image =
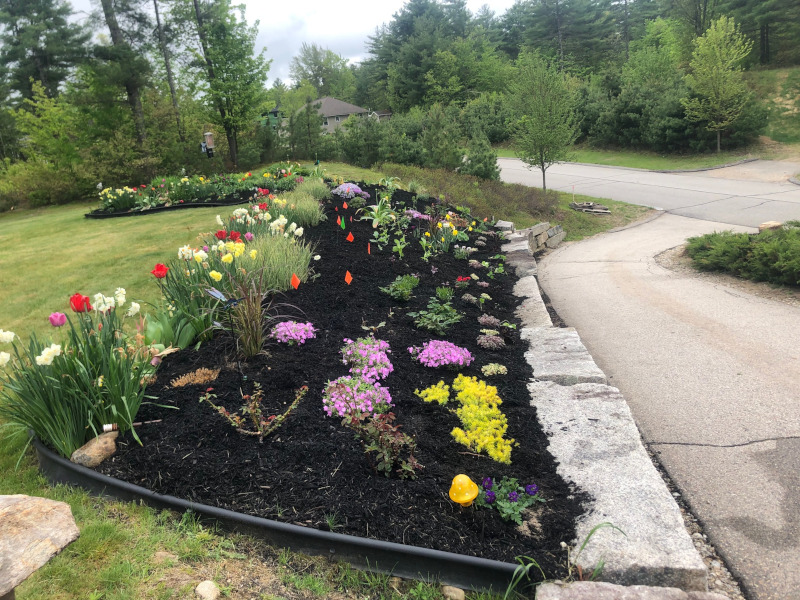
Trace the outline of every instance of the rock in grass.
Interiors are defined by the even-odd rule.
[[[461,589],[453,586],[443,585],[441,589],[443,597],[448,600],[465,600],[465,592]]]
[[[72,454],[70,460],[75,463],[89,468],[93,468],[97,466],[116,452],[116,445],[115,441],[118,436],[118,431],[101,434],[101,435],[91,440]]]
[[[221,593],[217,585],[212,580],[205,580],[198,585],[195,589],[195,594],[202,600],[217,600],[220,596]]]

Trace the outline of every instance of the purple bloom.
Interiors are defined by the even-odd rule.
[[[443,367],[448,367],[456,369],[468,366],[473,361],[473,357],[469,351],[450,342],[437,340],[433,340],[424,343],[422,348],[416,347],[412,347],[408,349],[415,359],[425,366],[430,368]]]
[[[49,317],[49,321],[53,327],[59,327],[63,326],[66,322],[66,314],[58,312],[53,312]]]
[[[518,492],[514,491],[510,492],[509,491],[508,497],[509,501],[513,502],[517,502],[518,500]]]
[[[525,487],[525,491],[527,495],[533,496],[537,494],[539,489],[537,484],[530,484]]]
[[[485,490],[491,490],[493,486],[493,481],[491,477],[487,477],[482,480],[482,485]]]
[[[245,238],[249,243],[250,240],[251,242],[254,237],[254,235],[250,232],[246,232],[244,236]]]
[[[292,345],[296,344],[303,345],[308,339],[316,338],[316,330],[310,322],[305,323],[301,323],[294,321],[286,321],[280,323],[273,328],[270,334],[270,337],[282,343]]]
[[[485,494],[485,502],[488,504],[492,504],[496,501],[496,496],[494,492],[490,491],[486,491]]]
[[[344,364],[349,365],[351,375],[373,382],[386,378],[394,369],[388,355],[391,351],[389,345],[386,341],[369,338],[360,338],[354,341],[346,338],[344,339],[345,345],[341,350]]]

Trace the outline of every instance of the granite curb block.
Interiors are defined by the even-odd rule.
[[[633,586],[628,587],[602,582],[578,581],[566,585],[561,582],[547,583],[538,586],[536,594],[536,600],[727,600],[727,597],[716,593],[697,591],[686,592],[677,588],[667,587]]]
[[[525,358],[532,367],[537,380],[551,381],[566,386],[582,383],[607,384],[607,379],[604,373],[595,363],[592,357],[581,341],[575,328],[561,328],[534,326],[521,329],[521,337],[530,341],[530,348],[525,354]]]
[[[716,600],[719,595],[688,595],[684,592],[707,592],[707,569],[685,528],[679,508],[647,454],[627,403],[618,389],[608,386],[606,376],[596,364],[574,328],[555,328],[541,297],[533,255],[518,249],[522,240],[528,238],[535,227],[506,235],[509,242],[502,248],[520,278],[513,291],[522,300],[516,314],[523,323],[521,338],[530,342],[525,358],[532,367],[535,379],[528,386],[540,423],[550,440],[549,449],[558,463],[558,474],[594,498],[587,514],[578,521],[571,556],[584,573],[591,573],[598,564],[605,563],[601,576],[604,581],[631,586],[658,586],[647,595],[635,595],[646,590],[622,587],[617,595],[602,595],[608,590],[595,587],[584,595],[541,596],[543,585],[536,597],[542,600]],[[625,535],[609,527],[597,529],[581,553],[579,549],[597,524],[609,522],[622,530]],[[579,587],[559,588],[559,593],[578,593]]]
[[[646,452],[628,406],[618,389],[605,385],[588,383],[564,386],[552,382],[538,381],[528,385],[539,422],[550,441],[548,448],[558,463],[557,473],[594,497],[589,512],[578,520],[576,527],[576,545],[584,542],[599,523],[609,522],[625,534],[609,527],[597,529],[581,553],[573,553],[572,560],[586,573],[591,573],[596,566],[605,560],[602,579],[616,584],[665,586],[700,591],[707,590],[707,569],[685,529],[680,511]]]

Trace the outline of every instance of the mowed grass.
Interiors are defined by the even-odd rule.
[[[83,218],[95,205],[70,205],[66,206],[16,211],[0,214],[0,245],[5,249],[0,255],[0,328],[15,332],[24,338],[32,331],[47,336],[53,332],[47,317],[54,311],[69,313],[69,296],[79,292],[90,297],[99,292],[109,295],[118,287],[126,288],[129,300],[144,303],[155,303],[159,297],[159,288],[150,272],[156,264],[176,255],[179,247],[186,244],[196,244],[198,233],[216,230],[215,215],[230,213],[231,208],[199,208],[112,219],[95,220]]]
[[[578,146],[573,151],[569,162],[636,168],[651,170],[679,170],[704,168],[718,166],[749,158],[759,157],[759,154],[743,150],[717,153],[708,153],[693,155],[663,155],[651,152],[617,149],[596,149]],[[517,158],[515,151],[511,148],[496,148],[499,157]]]

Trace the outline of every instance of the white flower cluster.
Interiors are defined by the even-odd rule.
[[[126,316],[130,317],[134,316],[139,313],[140,309],[140,305],[139,304],[135,302],[131,302],[129,308],[125,314],[126,314]]]
[[[44,366],[51,365],[55,357],[61,355],[61,346],[57,344],[51,344],[50,346],[44,349],[40,355],[36,357],[35,361],[37,365]]]
[[[0,343],[12,343],[15,336],[14,332],[7,331],[0,329]]]

